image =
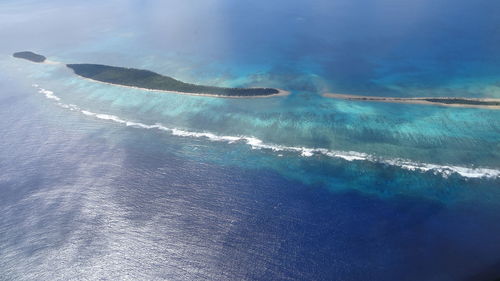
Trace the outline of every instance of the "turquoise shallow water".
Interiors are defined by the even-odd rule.
[[[353,160],[365,160],[382,163],[401,162],[399,166],[404,168],[404,164],[433,164],[439,167],[454,166],[477,170],[477,174],[469,177],[495,177],[498,173],[498,159],[499,111],[488,110],[376,103],[350,102],[324,98],[316,93],[296,91],[291,96],[262,99],[219,99],[152,92],[100,84],[77,77],[62,65],[35,65],[21,61],[22,71],[31,71],[31,82],[48,81],[45,85],[35,84],[34,93],[46,90],[55,94],[55,104],[76,105],[79,109],[98,114],[112,116],[117,119],[148,125],[160,124],[166,128],[177,129],[192,133],[191,137],[207,137],[202,133],[213,134],[212,140],[234,142],[233,138],[239,138],[254,148],[267,148],[271,150],[296,150],[298,156],[309,156],[315,154],[333,154]],[[7,61],[13,65],[21,63],[12,57]],[[484,168],[491,172],[480,172]]]
[[[261,1],[167,1],[84,3],[20,1],[0,3],[0,35],[5,39],[0,49],[1,130],[4,138],[0,156],[0,186],[5,195],[0,201],[0,253],[0,274],[7,280],[127,279],[210,280],[421,280],[493,280],[499,276],[500,230],[497,226],[500,197],[500,111],[416,105],[352,102],[323,98],[321,93],[330,92],[370,95],[499,97],[500,52],[494,47],[500,40],[491,29],[500,24],[494,14],[500,7],[493,2],[409,1],[365,1],[355,3],[348,1],[276,1],[272,3]],[[225,99],[152,92],[101,84],[79,78],[61,64],[36,64],[11,57],[12,52],[28,49],[46,55],[50,61],[69,63],[99,63],[148,69],[189,82],[227,86],[270,86],[292,91],[290,96],[259,99]]]

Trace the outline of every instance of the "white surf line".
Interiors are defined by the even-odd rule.
[[[209,132],[197,132],[174,128],[168,128],[159,123],[151,125],[124,119],[114,115],[97,113],[82,109],[74,104],[68,104],[62,103],[60,98],[51,91],[43,88],[36,84],[32,86],[37,88],[39,93],[43,94],[48,99],[56,101],[58,106],[73,111],[79,112],[87,116],[103,120],[110,121],[130,127],[146,129],[155,129],[167,132],[174,136],[200,138],[204,138],[211,141],[231,143],[244,143],[248,145],[253,149],[261,149],[270,150],[276,152],[294,152],[299,154],[303,157],[310,157],[316,155],[321,155],[329,157],[342,159],[348,161],[364,161],[398,167],[407,170],[414,171],[427,172],[431,171],[435,174],[439,174],[445,178],[455,173],[466,178],[500,178],[500,170],[488,168],[474,168],[452,165],[443,165],[415,162],[410,160],[397,158],[392,159],[388,159],[360,152],[350,151],[339,151],[322,148],[315,148],[288,146],[266,143],[256,137],[248,136],[233,136],[219,135]]]

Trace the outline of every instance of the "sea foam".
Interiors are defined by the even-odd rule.
[[[366,161],[379,164],[399,167],[399,168],[412,171],[429,172],[447,177],[453,174],[457,174],[465,178],[500,178],[500,170],[489,168],[475,168],[452,165],[442,165],[417,162],[406,159],[394,158],[385,158],[365,153],[353,151],[340,151],[321,148],[313,148],[294,146],[289,146],[267,143],[262,140],[252,136],[237,136],[219,135],[209,132],[198,132],[174,128],[169,128],[159,123],[151,125],[124,119],[114,115],[96,113],[82,109],[76,105],[62,103],[60,98],[52,91],[42,88],[36,84],[31,85],[39,90],[37,91],[49,99],[57,101],[57,105],[63,108],[73,111],[77,111],[87,116],[103,120],[110,121],[130,127],[145,129],[155,129],[167,132],[175,136],[183,137],[202,138],[217,142],[234,143],[243,143],[248,145],[253,149],[260,149],[269,150],[275,152],[289,152],[296,153],[303,157],[324,156],[341,159],[348,161]],[[281,153],[277,156],[283,156]]]

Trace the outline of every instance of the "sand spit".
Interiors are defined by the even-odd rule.
[[[477,98],[455,97],[417,97],[411,98],[389,97],[363,96],[357,95],[353,95],[330,93],[326,93],[322,95],[328,98],[332,98],[356,101],[379,102],[394,103],[417,104],[430,105],[434,105],[452,107],[477,108],[488,109],[500,109],[500,104],[500,99],[490,98]],[[499,105],[475,104],[470,104],[466,102],[479,103],[498,103]]]

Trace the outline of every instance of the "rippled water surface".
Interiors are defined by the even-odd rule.
[[[495,280],[500,274],[500,111],[492,110],[401,104],[352,102],[325,98],[321,94],[328,92],[366,95],[500,97],[500,37],[498,33],[500,4],[490,1],[321,1],[188,1],[89,1],[82,3],[63,1],[5,1],[0,4],[0,109],[0,192],[0,280],[444,280]],[[63,63],[102,63],[148,69],[189,82],[225,86],[272,86],[292,91],[290,96],[259,99],[222,99],[145,91],[92,82],[75,76]],[[36,64],[11,57],[12,52],[29,49],[46,56],[53,64]]]

